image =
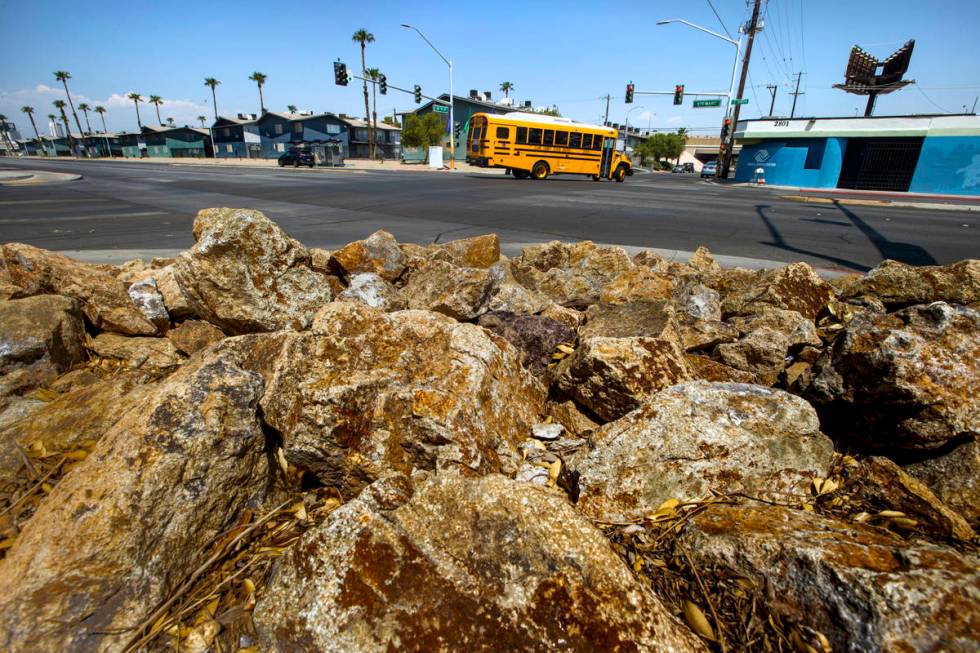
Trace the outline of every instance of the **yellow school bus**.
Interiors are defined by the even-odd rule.
[[[605,178],[621,182],[632,173],[632,164],[627,156],[615,150],[616,129],[581,123],[567,119],[523,112],[511,112],[503,115],[478,113],[471,117],[467,145],[466,162],[482,167],[508,168],[516,179],[544,179],[553,174],[579,174],[591,176],[596,181]]]

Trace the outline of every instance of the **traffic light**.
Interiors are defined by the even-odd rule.
[[[462,123],[457,120],[454,124],[454,136],[457,143],[460,139],[462,128]]]
[[[417,104],[421,103],[422,96],[421,93],[421,87],[418,85],[414,85],[414,99]]]
[[[386,95],[387,91],[387,80],[386,75],[380,73],[379,80],[379,91],[381,95]]]
[[[683,84],[675,85],[675,90],[673,102],[674,105],[683,105],[683,100],[684,90],[685,86]]]
[[[725,118],[721,132],[721,139],[722,143],[726,143],[731,135],[731,118]]]
[[[633,103],[634,89],[634,84],[631,82],[626,85],[625,99],[625,103],[630,104],[628,103]]]
[[[338,60],[334,62],[335,84],[342,86],[347,86],[350,79],[347,70],[346,65]]]

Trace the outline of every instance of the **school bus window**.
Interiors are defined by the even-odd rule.
[[[544,132],[543,145],[550,146],[554,144],[554,130],[545,130]]]
[[[537,128],[529,128],[528,140],[528,144],[537,145],[542,145],[542,130]]]
[[[568,146],[568,132],[562,131],[555,131],[555,146]]]
[[[581,145],[582,149],[591,149],[592,145],[592,141],[593,135],[591,134],[582,134],[582,141]]]
[[[524,127],[518,127],[516,130],[516,144],[527,144],[527,134],[528,130]]]
[[[595,135],[592,150],[602,150],[602,145],[603,139],[601,135]]]
[[[582,144],[582,133],[572,132],[569,137],[569,142],[568,144],[570,148],[581,148]]]
[[[496,127],[496,138],[501,139],[505,139],[505,140],[509,138],[509,128],[505,127]]]

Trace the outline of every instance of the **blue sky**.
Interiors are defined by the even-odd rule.
[[[632,107],[631,125],[716,132],[721,110],[673,106],[670,97],[637,97],[633,106],[623,104],[625,84],[631,79],[639,90],[671,90],[679,82],[691,90],[727,90],[734,47],[681,25],[655,26],[658,19],[683,18],[717,31],[723,30],[706,0],[635,3],[607,2],[373,2],[182,2],[21,0],[0,2],[6,36],[0,43],[0,111],[29,131],[21,105],[32,104],[42,124],[62,92],[51,72],[69,70],[74,101],[106,105],[109,129],[135,129],[135,112],[125,95],[132,91],[163,96],[162,117],[173,116],[179,124],[193,122],[198,114],[213,115],[204,76],[219,78],[218,103],[221,114],[258,111],[258,91],[247,78],[256,69],[269,76],[264,91],[267,108],[283,111],[288,103],[303,109],[364,114],[360,86],[337,87],[333,84],[332,61],[340,56],[352,71],[359,68],[360,52],[350,35],[365,26],[377,39],[367,48],[368,66],[380,67],[392,84],[405,87],[418,83],[429,96],[448,90],[447,67],[415,33],[400,27],[403,22],[417,25],[444,54],[454,60],[456,93],[464,96],[469,89],[490,90],[496,99],[501,81],[514,82],[516,99],[558,106],[564,115],[587,122],[601,119],[607,93],[611,94],[610,120],[621,122]],[[975,0],[820,0],[772,0],[766,3],[766,30],[757,37],[745,94],[750,102],[741,115],[753,118],[769,111],[768,83],[779,84],[775,113],[789,114],[793,74],[804,71],[796,115],[853,115],[865,100],[830,88],[842,78],[849,49],[855,42],[883,59],[910,37],[917,40],[909,75],[919,84],[878,100],[877,114],[958,112],[971,107],[980,90],[980,45],[975,35],[980,24],[980,3]],[[749,18],[751,7],[743,0],[712,0],[730,33]],[[377,101],[379,114],[414,108],[412,97],[391,91]],[[153,107],[142,106],[143,121],[152,120]]]

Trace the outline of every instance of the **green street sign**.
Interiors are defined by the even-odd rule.
[[[693,107],[696,108],[721,107],[721,99],[705,99],[701,100],[693,100]]]
[[[742,98],[738,99],[732,99],[731,102],[732,105],[745,105],[749,103],[749,99],[747,98]]]
[[[435,112],[442,113],[448,113],[449,111],[449,107],[443,105],[435,104],[433,105],[433,109]]]

